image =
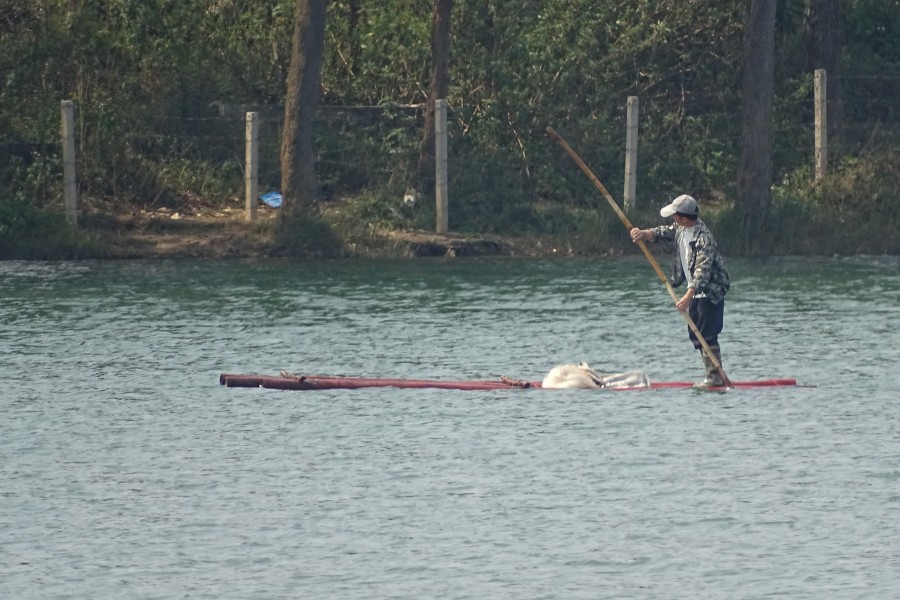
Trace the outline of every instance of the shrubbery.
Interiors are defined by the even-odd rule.
[[[746,227],[748,217],[731,210],[740,131],[740,72],[745,2],[551,0],[543,2],[456,0],[453,13],[450,105],[452,229],[471,232],[575,236],[586,250],[607,244],[589,242],[588,230],[604,231],[607,221],[595,189],[543,131],[549,124],[563,134],[617,198],[622,188],[626,97],[641,98],[638,192],[646,213],[683,191],[718,204],[722,228],[733,226],[736,240],[749,231],[763,237],[733,246],[743,252],[827,251],[815,238],[844,239],[842,249],[866,248],[862,238],[886,238],[900,218],[894,183],[900,131],[892,101],[900,92],[899,13],[878,0],[844,1],[844,72],[860,79],[844,86],[845,144],[831,151],[836,173],[820,184],[812,185],[812,77],[804,56],[805,0],[779,2],[776,68],[775,129],[776,194],[765,231]],[[215,102],[277,105],[283,101],[295,0],[193,0],[51,1],[7,0],[0,9],[0,175],[10,215],[31,205],[36,215],[59,211],[59,100],[75,100],[80,194],[125,205],[166,206],[177,210],[194,203],[217,204],[240,195],[243,156],[242,123],[216,119]],[[365,224],[431,228],[434,216],[429,201],[405,211],[400,200],[414,180],[420,132],[416,122],[392,107],[423,102],[430,64],[430,6],[418,0],[343,0],[329,4],[322,102],[334,105],[382,105],[386,116],[377,122],[320,122],[316,136],[323,196],[351,201],[348,211]],[[279,186],[278,123],[268,122],[261,142],[261,183],[267,192]],[[767,241],[768,230],[788,231],[790,237]],[[842,218],[845,235],[827,229]],[[894,248],[883,242],[872,251]]]

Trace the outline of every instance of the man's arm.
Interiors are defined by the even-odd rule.
[[[634,228],[630,231],[633,242],[637,243],[638,241],[653,242],[657,240],[657,231],[661,234],[661,241],[674,239],[675,226],[664,226],[653,229],[641,230],[638,228]],[[682,312],[687,311],[696,293],[695,289],[689,288],[683,297],[676,302],[676,309]]]
[[[696,291],[694,288],[688,288],[686,293],[676,303],[676,308],[681,312],[687,311],[695,295]]]
[[[643,230],[634,227],[631,231],[632,239],[635,243],[639,241],[652,242],[674,242],[677,228],[676,224],[671,224]]]
[[[655,234],[649,229],[645,230],[641,230],[635,227],[630,231],[633,242],[637,243],[638,241],[653,242],[655,239]]]

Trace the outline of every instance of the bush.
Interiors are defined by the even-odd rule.
[[[278,217],[274,254],[279,254],[285,256],[303,258],[331,258],[340,257],[345,255],[342,241],[335,232],[331,224],[314,211],[296,214],[291,218]]]
[[[6,196],[0,196],[0,259],[40,259],[83,258],[103,255],[103,248],[93,238],[71,226],[62,214],[52,209],[41,209],[28,202]]]
[[[892,149],[867,154],[859,158],[846,158],[836,171],[819,181],[814,181],[809,168],[798,169],[785,178],[781,185],[774,188],[773,203],[762,213],[749,213],[740,209],[727,207],[704,218],[710,224],[723,251],[732,254],[759,255],[813,254],[817,255],[897,253],[900,249],[900,170],[897,166],[900,158]]]

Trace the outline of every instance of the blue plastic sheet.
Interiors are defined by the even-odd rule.
[[[261,201],[273,208],[279,208],[282,204],[282,196],[279,192],[275,191],[262,195],[260,198]]]

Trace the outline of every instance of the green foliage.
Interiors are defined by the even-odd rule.
[[[380,107],[361,115],[350,114],[319,122],[314,138],[318,154],[317,168],[321,186],[326,189],[329,195],[345,195],[357,193],[367,189],[377,182],[377,186],[402,190],[411,183],[418,151],[420,132],[413,117],[398,111],[398,107],[391,103],[385,103]]]
[[[798,169],[776,187],[772,205],[763,214],[745,213],[729,207],[703,217],[713,228],[717,239],[725,252],[744,255],[865,253],[870,254],[893,253],[900,251],[900,173],[896,153],[884,151],[844,161],[834,173],[815,183],[808,168]]]
[[[622,188],[626,98],[640,97],[639,199],[648,211],[679,192],[691,193],[702,199],[733,196],[740,139],[740,94],[746,0],[699,2],[691,0],[455,0],[451,30],[450,141],[451,228],[461,231],[576,236],[585,249],[608,227],[597,192],[566,155],[544,134],[550,124],[567,139],[616,197]],[[40,0],[7,0],[0,5],[0,181],[14,200],[52,211],[60,207],[59,100],[75,99],[80,194],[124,204],[182,206],[223,201],[242,193],[243,123],[217,119],[213,103],[282,104],[294,22],[295,0]],[[329,3],[322,99],[325,104],[381,106],[378,118],[347,116],[320,120],[315,133],[320,179],[325,197],[357,199],[346,204],[354,219],[382,227],[433,227],[434,207],[422,200],[409,212],[399,202],[414,176],[421,134],[418,120],[398,110],[398,105],[424,103],[430,68],[431,3],[420,0],[341,0]],[[893,99],[900,94],[900,4],[895,0],[842,0],[846,131],[831,156],[848,162],[834,188],[860,202],[851,212],[895,224],[898,203],[885,178],[900,136]],[[780,185],[771,217],[790,224],[814,214],[844,214],[827,190],[803,188],[812,160],[812,78],[805,61],[805,0],[778,2],[775,117],[775,166]],[[280,187],[279,124],[270,120],[261,134],[261,192]],[[733,227],[738,240],[748,217],[721,211],[722,227]],[[762,251],[779,242],[763,240],[741,246],[749,252]],[[802,252],[800,242],[783,244]]]
[[[13,259],[82,258],[102,256],[104,252],[103,247],[89,236],[73,228],[58,211],[38,208],[32,203],[4,195],[0,195],[0,259]]]
[[[863,50],[883,63],[894,64],[900,63],[900,3],[896,0],[842,0],[846,32],[846,39],[854,50]]]
[[[359,0],[343,0],[329,3],[326,25],[326,53],[324,60],[322,83],[326,102],[334,104],[352,104],[377,105],[385,101],[408,103],[421,101],[429,78],[431,59],[429,40],[431,25],[431,5],[420,0],[383,0],[375,2],[366,2]]]
[[[900,219],[900,170],[895,153],[890,151],[881,151],[871,153],[863,157],[847,157],[834,173],[827,176],[817,184],[811,185],[802,180],[789,181],[785,192],[791,192],[801,200],[835,216],[844,222],[857,222],[861,219],[872,216],[896,222]]]
[[[332,258],[344,255],[343,244],[330,223],[317,214],[311,213],[300,213],[289,219],[280,219],[277,226],[275,252],[285,256],[305,258]]]
[[[25,157],[14,155],[4,157],[0,165],[0,259],[18,258],[23,259],[66,258],[102,256],[106,250],[88,235],[75,229],[66,221],[62,211],[61,183],[62,175],[61,163],[58,156],[26,145],[22,149],[32,149]]]

